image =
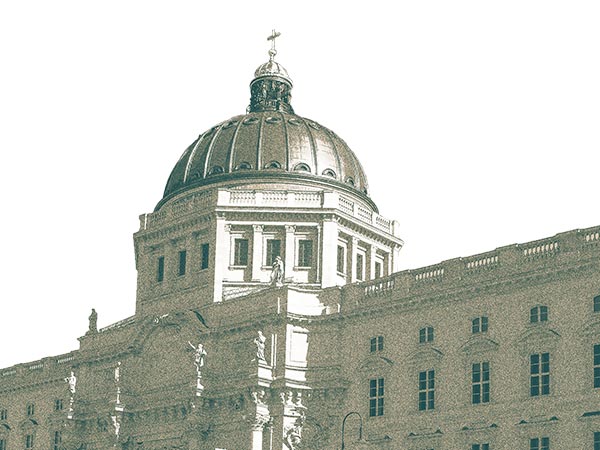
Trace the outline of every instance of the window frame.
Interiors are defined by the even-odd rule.
[[[543,352],[541,353],[533,353],[529,355],[529,397],[533,398],[536,397],[544,397],[551,394],[551,379],[550,352]],[[546,361],[543,360],[546,356]]]
[[[0,421],[4,421],[8,420],[8,410],[7,408],[3,408],[1,409],[0,410]]]
[[[592,349],[593,353],[593,385],[594,389],[600,388],[600,343],[594,344]]]
[[[532,450],[550,450],[550,441],[549,437],[545,436],[541,437],[538,437],[530,438],[529,449]]]
[[[347,264],[346,258],[347,250],[346,246],[338,242],[336,256],[336,269],[337,273],[345,276]]]
[[[177,273],[179,277],[182,277],[186,275],[187,267],[187,249],[183,249],[178,251],[178,269]]]
[[[429,325],[428,326],[422,327],[419,331],[419,344],[423,344],[430,343],[434,341],[434,327]]]
[[[247,267],[249,262],[249,239],[241,236],[233,238],[233,243],[232,264],[235,267]]]
[[[62,431],[58,430],[55,430],[54,432],[53,445],[53,450],[60,450],[62,442]]]
[[[163,282],[165,277],[165,257],[160,255],[157,259],[157,264],[156,281],[159,283]]]
[[[385,395],[385,388],[384,377],[379,377],[375,378],[369,378],[369,418],[380,417],[384,415],[385,411],[384,399]]]
[[[208,243],[202,243],[200,247],[201,253],[200,270],[204,270],[209,268],[210,266],[210,244]]]
[[[435,370],[434,368],[418,372],[418,412],[435,410]]]
[[[26,413],[27,417],[30,417],[35,416],[35,404],[33,403],[28,403],[26,406]]]
[[[491,373],[489,361],[472,362],[471,369],[471,405],[478,405],[490,403],[490,379]]]
[[[25,435],[25,449],[27,449],[28,450],[33,448],[34,446],[34,434],[32,433]]]
[[[302,238],[297,240],[297,259],[296,263],[298,268],[309,268],[313,267],[314,255],[314,240],[307,237]]]
[[[54,411],[61,411],[65,408],[64,407],[63,399],[55,399],[54,404]]]
[[[265,250],[264,257],[264,266],[271,267],[274,263],[277,256],[283,259],[282,252],[282,239],[275,237],[268,237],[266,240]]]
[[[592,309],[594,313],[599,313],[600,311],[600,295],[596,295],[598,296],[593,297],[592,304]]]
[[[366,277],[366,254],[358,250],[355,254],[356,261],[355,272],[355,277],[357,282],[361,282],[365,281]],[[359,263],[360,260],[360,265]]]
[[[384,350],[384,339],[383,335],[378,335],[370,338],[370,353],[376,353]]]
[[[549,321],[549,307],[546,305],[536,305],[530,309],[529,322],[531,324],[537,324],[544,323]]]
[[[489,328],[489,320],[488,316],[480,316],[472,319],[472,323],[471,330],[472,334],[480,334],[487,333],[487,332]]]

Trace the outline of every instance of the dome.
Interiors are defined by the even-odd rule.
[[[357,158],[345,142],[332,131],[316,122],[296,115],[291,105],[292,82],[285,68],[274,60],[276,53],[274,39],[280,35],[274,31],[269,38],[273,46],[269,52],[269,61],[259,66],[250,85],[251,96],[247,114],[236,116],[217,125],[202,134],[188,147],[175,166],[168,180],[163,197],[157,208],[174,195],[193,188],[229,180],[252,179],[256,181],[271,179],[281,182],[282,178],[333,184],[359,195],[376,209],[375,205],[368,197],[368,186],[365,174]]]
[[[199,136],[186,150],[173,169],[166,186],[163,200],[184,190],[229,179],[287,177],[326,181],[338,184],[366,196],[368,187],[367,179],[357,158],[345,142],[332,131],[312,120],[281,111],[259,111],[233,117],[215,126]]]

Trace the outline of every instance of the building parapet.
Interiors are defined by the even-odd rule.
[[[521,244],[514,244],[476,255],[448,260],[431,266],[398,272],[386,277],[343,287],[346,309],[342,304],[342,310],[351,308],[363,299],[392,295],[402,298],[425,289],[430,292],[473,280],[479,282],[487,278],[494,278],[503,275],[529,271],[546,266],[554,260],[562,257],[561,262],[568,261],[572,254],[577,258],[585,257],[587,250],[597,252],[600,248],[600,226],[586,229],[566,232],[552,237]]]
[[[268,190],[227,189],[220,189],[191,194],[171,203],[165,205],[158,211],[140,216],[140,230],[144,230],[167,223],[184,215],[192,213],[210,206],[225,207],[258,207],[336,209],[364,223],[397,237],[399,232],[398,222],[386,218],[357,202],[336,192],[329,191]]]
[[[6,387],[14,387],[15,384],[27,384],[29,381],[38,380],[40,376],[47,378],[64,375],[66,377],[70,368],[75,360],[77,352],[75,351],[69,353],[56,356],[48,357],[35,361],[20,364],[0,370],[0,390]]]

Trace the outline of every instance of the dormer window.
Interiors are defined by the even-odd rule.
[[[281,167],[282,167],[280,163],[276,161],[271,161],[264,166],[266,170],[267,169],[281,169]]]
[[[536,306],[530,309],[530,323],[534,324],[535,323],[539,323],[548,321],[548,317],[549,313],[548,307],[543,305]]]
[[[303,163],[299,163],[294,167],[294,171],[296,171],[311,172],[310,168],[307,164]]]
[[[209,175],[215,175],[224,173],[224,170],[222,166],[216,165],[211,168],[209,172]]]
[[[252,169],[252,165],[248,162],[242,162],[237,166],[236,170],[250,170]]]
[[[322,175],[327,176],[332,178],[336,178],[336,173],[331,169],[327,169],[322,172]]]

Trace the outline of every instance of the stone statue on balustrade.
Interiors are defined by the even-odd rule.
[[[271,278],[271,284],[279,287],[283,285],[284,275],[284,264],[282,258],[279,256],[277,256],[272,266],[272,270],[270,280]]]

